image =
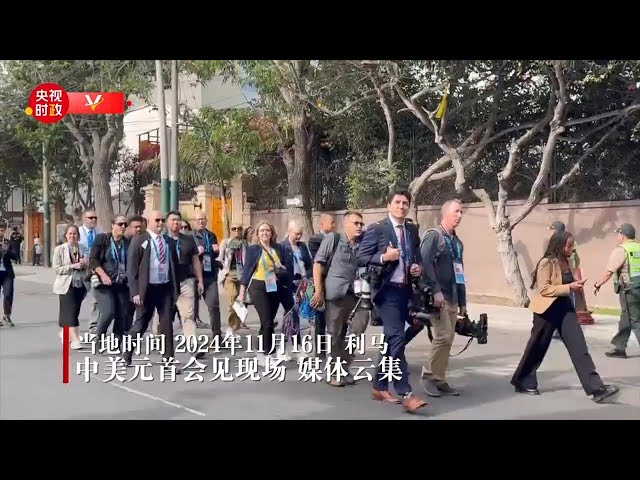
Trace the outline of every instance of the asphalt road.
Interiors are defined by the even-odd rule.
[[[93,355],[89,352],[71,352],[71,379],[69,384],[62,384],[62,346],[59,340],[57,322],[58,300],[51,292],[51,284],[18,277],[16,285],[14,328],[0,327],[0,418],[9,419],[415,419],[640,419],[640,350],[632,339],[628,352],[631,358],[624,360],[606,358],[603,353],[608,349],[608,335],[588,336],[591,352],[600,373],[606,382],[620,385],[621,392],[607,404],[596,405],[582,391],[565,349],[560,341],[554,341],[539,373],[541,396],[533,397],[514,393],[509,381],[528,337],[525,327],[512,328],[499,323],[491,328],[488,345],[473,344],[450,363],[450,383],[462,391],[461,397],[427,399],[429,405],[417,414],[407,414],[398,406],[381,404],[370,399],[370,383],[362,379],[354,386],[335,388],[321,382],[301,381],[296,362],[286,363],[286,380],[259,380],[208,381],[213,377],[212,365],[215,358],[224,363],[225,354],[208,355],[200,362],[206,365],[201,381],[187,379],[193,377],[185,372],[173,381],[160,381],[160,367],[155,356],[150,357],[155,363],[148,371],[154,377],[154,381],[104,381],[108,376],[108,355]],[[419,379],[420,367],[428,352],[429,343],[425,333],[412,341],[408,353],[414,390],[425,398]],[[98,373],[90,375],[88,383],[76,370],[85,360],[98,362]],[[229,360],[228,375],[237,376],[240,352]],[[453,351],[458,352],[466,343],[466,339],[457,336]],[[254,312],[249,319],[252,334],[257,334],[257,319]],[[81,325],[86,328],[88,316],[86,302],[81,313]],[[372,327],[367,333],[367,342],[371,345],[371,335],[381,331]],[[370,351],[360,359],[375,358],[375,351]],[[135,373],[131,367],[124,373],[127,380]],[[481,313],[471,308],[471,316]]]

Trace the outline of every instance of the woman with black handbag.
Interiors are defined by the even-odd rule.
[[[91,281],[100,314],[98,324],[96,328],[96,341],[99,343],[113,321],[112,333],[116,340],[109,345],[109,350],[115,351],[122,349],[121,344],[123,335],[127,333],[132,324],[132,309],[126,273],[127,255],[129,240],[124,236],[127,226],[127,219],[121,215],[117,215],[112,219],[111,232],[98,234],[91,248],[90,259],[90,268],[93,273]]]
[[[274,320],[280,304],[282,284],[288,274],[282,263],[283,253],[281,245],[275,242],[276,235],[274,227],[266,221],[261,221],[256,227],[258,243],[247,247],[240,284],[240,292],[237,298],[237,302],[244,303],[247,289],[260,320],[260,327],[259,336],[262,340],[262,345],[258,345],[259,352],[258,359],[259,363],[264,365],[266,361],[265,355],[270,356],[275,352],[272,352],[274,327]]]

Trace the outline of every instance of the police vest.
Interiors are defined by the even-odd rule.
[[[631,279],[631,284],[638,285],[640,286],[640,242],[634,241],[629,241],[621,244],[621,246],[625,251],[627,255],[627,261],[629,265],[629,275]],[[618,281],[618,275],[616,279]]]

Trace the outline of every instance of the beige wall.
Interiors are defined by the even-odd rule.
[[[593,282],[601,275],[610,251],[616,244],[615,227],[622,223],[631,223],[640,231],[640,201],[622,201],[618,202],[600,202],[577,204],[541,204],[513,231],[514,244],[526,285],[530,284],[530,273],[543,251],[544,240],[551,235],[547,228],[555,220],[563,221],[575,236],[578,246],[583,270],[590,286],[586,290],[587,303],[591,306],[619,307],[617,298],[613,293],[611,280],[601,291],[597,298],[593,296]],[[458,232],[465,244],[465,256],[466,272],[469,278],[468,291],[473,294],[511,298],[511,292],[506,282],[502,265],[497,253],[495,236],[489,224],[486,210],[479,204],[467,204],[465,208],[465,214]],[[266,211],[250,211],[251,224],[255,224],[259,220],[264,219],[273,223],[280,239],[286,234],[287,210],[270,210]],[[439,206],[420,206],[418,210],[418,220],[422,231],[429,226],[438,224]],[[364,212],[365,222],[369,223],[384,217],[387,209],[371,209]],[[341,216],[345,211],[334,212],[338,217],[338,228],[341,227]],[[317,229],[319,213],[314,213],[314,224]],[[511,209],[517,209],[521,203],[515,201]],[[415,219],[415,209],[409,215]]]

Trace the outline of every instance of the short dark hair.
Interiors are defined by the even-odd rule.
[[[176,210],[172,210],[167,213],[167,218],[172,215],[178,216],[181,220],[182,218],[182,216],[180,211]]]
[[[392,202],[395,196],[399,195],[401,196],[405,196],[407,199],[409,203],[411,203],[412,197],[412,196],[409,190],[405,188],[394,188],[387,196],[387,202],[388,204]]]
[[[344,214],[343,218],[346,218],[353,215],[363,218],[363,217],[362,213],[353,210],[349,210]]]
[[[128,222],[130,223],[136,221],[143,223],[144,222],[144,218],[140,215],[135,214],[130,216],[129,215]]]

